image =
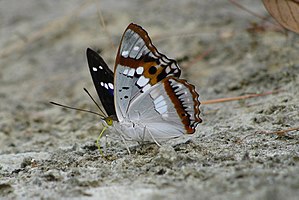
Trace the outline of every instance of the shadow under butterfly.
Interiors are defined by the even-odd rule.
[[[125,141],[133,141],[142,142],[146,141],[158,143],[178,137],[184,134],[190,134],[194,133],[197,126],[201,121],[200,116],[198,94],[195,90],[195,87],[185,80],[179,78],[181,72],[180,68],[175,60],[171,59],[160,53],[152,43],[147,33],[141,26],[131,23],[125,31],[122,37],[116,58],[114,74],[109,68],[102,58],[94,51],[88,48],[86,54],[91,75],[97,92],[103,106],[107,114],[102,119],[104,127],[97,141],[97,144],[104,131],[108,128],[110,131],[115,132]]]

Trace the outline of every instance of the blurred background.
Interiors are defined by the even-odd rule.
[[[24,157],[30,156],[40,161],[58,154],[57,149],[72,149],[77,153],[82,150],[81,146],[91,146],[101,129],[98,118],[92,115],[59,108],[49,104],[49,100],[80,108],[96,110],[95,106],[82,90],[84,86],[98,99],[88,70],[85,52],[88,47],[98,51],[112,69],[122,33],[131,22],[141,25],[149,34],[154,44],[161,53],[177,60],[182,68],[182,77],[195,85],[202,101],[204,100],[281,90],[285,92],[272,96],[227,104],[201,105],[203,122],[194,135],[195,142],[210,153],[205,154],[203,160],[212,159],[214,164],[198,177],[200,183],[192,179],[188,188],[182,180],[168,190],[157,194],[171,197],[171,192],[180,188],[189,192],[189,196],[184,196],[185,192],[181,193],[182,197],[193,198],[200,189],[204,197],[226,195],[227,199],[232,199],[231,192],[247,198],[256,197],[252,192],[258,190],[256,196],[262,198],[272,194],[273,188],[267,184],[259,189],[269,178],[273,181],[274,174],[254,180],[260,176],[255,174],[242,181],[250,186],[246,188],[238,184],[233,185],[224,177],[231,176],[234,183],[235,179],[233,169],[229,175],[225,172],[229,167],[218,162],[216,156],[227,156],[226,152],[234,152],[236,163],[247,152],[250,156],[259,151],[252,146],[271,152],[255,155],[263,163],[271,162],[267,172],[279,166],[272,163],[270,154],[279,151],[277,159],[286,160],[294,164],[292,170],[280,176],[276,183],[283,186],[275,195],[292,198],[298,197],[298,180],[285,179],[284,177],[298,177],[298,143],[294,142],[277,144],[277,140],[262,147],[263,138],[250,137],[245,146],[230,147],[231,142],[262,130],[273,131],[298,126],[298,109],[299,37],[294,33],[286,31],[270,17],[260,0],[241,0],[237,3],[256,13],[260,18],[250,13],[228,0],[212,0],[208,1],[188,0],[184,1],[174,0],[159,1],[133,0],[118,1],[104,0],[79,0],[61,1],[30,0],[22,1],[0,1],[0,156],[1,174],[4,178],[0,185],[10,181],[8,194],[15,197],[17,188],[36,186],[26,197],[37,195],[44,197],[52,196],[38,194],[39,188],[46,187],[47,179],[37,187],[32,179],[27,180],[28,186],[16,176],[8,178],[7,174],[19,168]],[[142,181],[154,175],[143,170],[142,179],[132,180],[123,184],[150,184]],[[93,189],[102,184],[113,185],[109,180],[110,176],[108,172],[95,186],[86,184]],[[169,184],[180,175],[181,168],[177,167],[174,175],[169,174]],[[119,171],[109,172],[110,165],[101,164],[109,173],[119,173],[121,178],[128,177]],[[115,156],[122,147],[116,145],[111,148]],[[68,187],[63,178],[58,180],[61,188]],[[151,187],[159,187],[159,180],[154,178]],[[205,182],[208,175],[220,177],[220,181],[212,178]],[[64,191],[56,188],[61,196],[69,196]],[[44,171],[31,176],[39,179]],[[64,160],[72,159],[60,152]],[[217,172],[213,171],[215,165],[222,169]],[[221,190],[210,188],[215,183]],[[278,165],[285,169],[290,163]],[[79,188],[85,191],[86,187],[78,184]],[[196,169],[203,169],[200,162]],[[124,166],[123,160],[115,160]],[[52,163],[52,168],[61,168]],[[41,152],[34,155],[29,152]],[[297,161],[288,160],[297,157]],[[54,190],[48,189],[49,195]],[[199,185],[201,189],[192,187]],[[85,167],[91,163],[84,163]],[[134,173],[128,175],[133,177]]]

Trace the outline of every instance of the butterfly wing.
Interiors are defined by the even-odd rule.
[[[194,133],[197,125],[202,121],[199,116],[200,112],[199,107],[200,103],[198,99],[199,97],[193,85],[189,84],[186,80],[178,79],[174,77],[167,77],[146,92],[130,105],[129,112],[129,118],[136,123],[144,125],[149,133],[144,136],[144,140],[151,141],[155,138],[155,140],[160,141],[176,137],[186,133],[190,134]]]
[[[108,116],[116,115],[114,103],[114,88],[113,83],[114,77],[113,73],[109,68],[102,58],[101,58],[99,54],[92,50],[88,48],[86,52],[87,56],[88,63],[90,71],[93,81],[95,87],[102,104]]]
[[[115,74],[114,80],[115,86],[115,97],[116,113],[119,121],[121,121],[128,117],[128,110],[131,103],[141,95],[168,76],[179,77],[181,72],[181,71],[175,60],[170,59],[160,53],[152,43],[146,31],[141,27],[135,24],[130,24],[124,32],[117,54],[114,72]]]

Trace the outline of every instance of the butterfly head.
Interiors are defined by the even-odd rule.
[[[113,126],[114,121],[118,121],[117,120],[116,116],[112,115],[113,116],[109,116],[102,119],[102,122],[103,126],[108,127]]]
[[[105,117],[105,122],[108,126],[112,126],[113,125],[113,121],[112,117],[107,117],[106,119]]]

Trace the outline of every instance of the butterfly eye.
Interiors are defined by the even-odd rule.
[[[106,122],[108,126],[112,126],[113,125],[113,121],[111,117],[107,117],[105,120],[105,122]]]

